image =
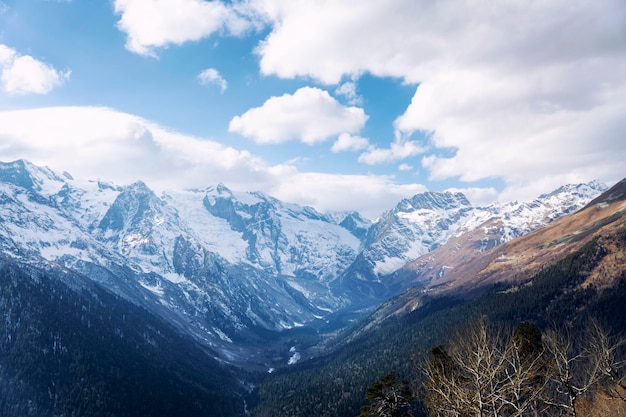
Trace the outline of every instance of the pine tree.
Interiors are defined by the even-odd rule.
[[[361,411],[358,417],[409,417],[412,415],[411,410],[411,403],[413,396],[408,381],[401,380],[397,372],[393,371],[384,376],[381,380],[375,382],[367,389],[365,400],[370,404],[361,407]]]

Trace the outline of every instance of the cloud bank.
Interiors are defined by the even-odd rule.
[[[415,167],[416,175],[427,175],[432,181],[463,180],[472,188],[478,180],[493,179],[505,185],[500,199],[527,199],[566,183],[598,178],[608,183],[624,178],[626,115],[626,4],[623,0],[477,1],[438,0],[305,1],[277,0],[214,1],[194,0],[113,0],[119,30],[125,34],[128,51],[155,58],[161,49],[214,36],[242,36],[253,32],[265,36],[254,49],[262,76],[304,80],[311,85],[288,94],[268,98],[263,104],[231,118],[228,130],[265,145],[297,141],[310,145],[329,141],[332,152],[359,152],[355,158],[364,165],[398,163],[399,172]],[[0,123],[0,150],[5,159],[22,151],[35,160],[65,161],[88,173],[93,163],[107,176],[121,175],[97,160],[99,155],[113,155],[112,149],[124,154],[121,159],[130,176],[149,173],[157,184],[168,184],[161,166],[176,167],[183,183],[194,183],[193,178],[213,178],[243,189],[260,189],[281,196],[306,194],[297,188],[314,177],[320,180],[314,184],[330,184],[322,174],[301,173],[290,163],[271,166],[246,151],[175,133],[148,121],[108,109],[72,109],[82,119],[67,115],[68,109],[42,109],[28,113],[3,113]],[[394,77],[416,89],[410,104],[396,117],[388,143],[361,136],[368,120],[367,104],[359,94],[359,78],[366,73],[376,77]],[[0,44],[1,87],[7,95],[44,94],[63,83],[71,75]],[[363,180],[393,188],[391,177],[333,175],[339,186]],[[228,85],[218,72],[210,68],[198,76],[201,83],[214,83],[223,89]],[[76,153],[83,159],[66,158],[71,140],[86,147]],[[482,199],[493,196],[493,189],[471,189]],[[321,207],[335,204],[312,192]],[[378,196],[375,186],[362,188]],[[26,122],[37,135],[25,131]],[[330,90],[347,105],[329,95]]]
[[[425,0],[369,1],[347,0],[325,1],[253,0],[234,2],[191,0],[115,0],[115,11],[120,15],[119,28],[127,34],[127,49],[150,56],[158,48],[204,38],[216,33],[241,35],[251,28],[266,27],[270,32],[256,47],[261,75],[290,79],[305,78],[335,88],[335,93],[353,104],[361,104],[357,91],[359,77],[366,72],[379,77],[395,77],[417,87],[411,104],[395,121],[396,137],[387,147],[370,148],[358,160],[369,165],[397,161],[423,154],[421,166],[432,180],[459,179],[469,182],[490,178],[502,178],[510,193],[539,192],[565,181],[579,181],[597,177],[610,181],[623,177],[622,161],[626,158],[626,117],[626,37],[624,31],[626,4],[621,0],[488,1]],[[259,143],[280,143],[291,139],[313,144],[343,133],[356,134],[365,122],[365,116],[341,107],[315,88],[280,97],[272,97],[263,105],[232,119],[229,130],[250,137]],[[344,125],[325,110],[337,109],[351,120]],[[421,144],[408,139],[417,132],[425,133]],[[318,126],[313,123],[313,114],[321,116]],[[347,145],[337,141],[334,152]]]
[[[3,161],[27,159],[38,165],[45,165],[60,172],[68,170],[75,178],[108,180],[123,185],[142,180],[157,191],[186,188],[202,188],[222,182],[232,189],[246,191],[264,191],[285,201],[314,206],[317,210],[357,210],[372,219],[391,207],[399,200],[426,189],[422,184],[394,185],[392,177],[377,175],[340,175],[311,172],[299,172],[295,166],[288,163],[271,165],[247,151],[225,146],[214,141],[173,132],[157,124],[133,115],[99,107],[55,107],[37,109],[0,112],[0,153]]]
[[[423,155],[422,166],[433,181],[456,177],[468,182],[495,177],[502,178],[508,187],[507,193],[528,197],[564,182],[586,180],[597,177],[610,181],[624,176],[623,162],[626,158],[626,69],[625,2],[618,0],[555,0],[542,2],[512,1],[503,2],[446,0],[434,2],[426,0],[371,1],[295,2],[276,0],[258,0],[252,2],[258,13],[273,30],[257,48],[261,73],[286,78],[306,77],[324,84],[335,85],[366,72],[382,77],[398,77],[417,88],[411,104],[396,121],[397,136],[409,137],[416,132],[426,133],[428,141],[422,146],[431,150]],[[388,149],[375,149],[360,156],[360,161],[369,164],[401,159],[403,155],[416,155],[420,146],[395,140]]]

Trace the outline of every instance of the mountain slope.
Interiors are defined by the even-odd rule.
[[[606,189],[604,184],[594,181],[588,184],[566,185],[548,194],[544,194],[530,202],[494,203],[484,207],[473,207],[462,193],[446,193],[426,192],[402,201],[392,210],[384,214],[370,228],[364,244],[364,249],[335,284],[339,291],[345,291],[352,298],[360,298],[364,303],[368,298],[381,301],[415,285],[423,285],[435,279],[465,257],[473,257],[496,246],[528,233],[582,207]],[[424,273],[420,275],[413,272],[418,264]]]
[[[395,279],[415,283],[414,287],[382,305],[367,321],[364,327],[371,328],[390,317],[402,316],[420,308],[426,300],[435,297],[457,297],[468,299],[478,296],[496,285],[517,285],[543,270],[546,266],[561,260],[593,241],[602,247],[602,259],[593,270],[588,271],[582,287],[609,288],[626,275],[626,250],[620,242],[626,234],[626,178],[602,194],[578,211],[562,217],[542,228],[481,253],[476,252],[475,245],[479,240],[471,233],[452,240],[447,244],[407,265],[395,274]],[[480,235],[488,230],[481,228],[475,231]]]
[[[177,415],[200,416],[238,416],[244,414],[244,397],[246,391],[229,370],[212,358],[213,354],[189,337],[183,336],[170,325],[128,302],[109,293],[80,275],[55,267],[42,270],[0,257],[0,308],[3,318],[0,322],[0,415],[7,417],[76,415],[96,417],[101,416],[166,416]],[[63,281],[82,282],[82,289],[71,288]]]
[[[415,288],[385,303],[368,317],[349,329],[334,341],[325,355],[268,378],[257,391],[259,402],[251,415],[257,417],[294,414],[301,416],[352,416],[357,414],[365,396],[365,389],[393,369],[419,383],[417,374],[431,347],[445,342],[452,331],[463,326],[476,317],[486,318],[492,322],[511,328],[524,321],[534,321],[540,328],[556,323],[560,326],[578,330],[588,318],[594,318],[613,333],[624,334],[626,323],[618,318],[626,316],[626,213],[624,209],[624,180],[580,211],[569,215],[531,234],[517,238],[492,250],[506,252],[512,248],[534,248],[538,253],[547,248],[556,250],[555,257],[541,258],[546,261],[523,278],[520,274],[512,283],[505,271],[511,264],[499,271],[506,280],[493,285],[494,275],[477,282],[461,281],[459,285],[479,284],[481,291],[473,291],[470,298],[453,285],[451,292]],[[487,251],[476,256],[475,262],[486,255],[485,265],[490,265],[491,253]],[[288,387],[294,387],[287,399],[279,395]]]
[[[425,287],[443,291],[464,291],[474,287],[498,282],[524,279],[535,272],[544,264],[560,259],[578,249],[595,237],[614,233],[625,228],[626,221],[623,215],[626,211],[626,180],[622,180],[579,211],[558,219],[549,225],[486,252],[479,257],[456,250],[456,261],[446,257],[452,253],[450,246],[461,249],[464,245],[460,244],[461,239],[449,242],[447,248],[432,252],[427,259],[418,259],[405,267],[405,272],[414,274],[413,279],[420,283],[429,282]],[[481,226],[485,231],[490,230],[488,223]],[[440,271],[435,276],[427,274],[433,271]],[[470,235],[462,237],[471,243]],[[442,265],[441,261],[437,264],[438,258],[446,263]]]
[[[272,332],[298,327],[304,323],[317,322],[346,302],[331,294],[327,281],[352,261],[360,245],[360,241],[347,230],[310,208],[285,204],[259,193],[233,193],[222,186],[201,190],[173,193],[159,197],[140,181],[124,188],[100,182],[76,181],[68,174],[58,175],[46,168],[39,168],[25,161],[0,164],[0,249],[5,255],[37,265],[57,264],[84,274],[116,294],[162,317],[216,350],[228,361],[244,362],[258,351],[268,349],[264,339]],[[219,204],[235,207],[231,218],[217,209]],[[285,350],[285,364],[291,355]]]

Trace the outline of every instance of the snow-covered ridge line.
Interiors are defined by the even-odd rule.
[[[528,232],[582,206],[607,188],[598,182],[566,186],[526,203],[499,203],[484,207],[473,207],[462,193],[426,192],[401,201],[372,224],[356,213],[319,213],[315,209],[281,201],[262,192],[235,192],[220,184],[202,189],[170,191],[157,195],[142,182],[121,186],[99,181],[76,180],[68,173],[59,174],[25,161],[0,163],[0,253],[26,261],[54,264],[77,271],[133,302],[167,319],[203,342],[222,352],[223,358],[233,362],[247,354],[236,341],[258,340],[258,329],[280,331],[326,320],[332,314],[351,305],[372,305],[379,300],[378,289],[401,289],[389,274],[458,235],[478,228],[488,220],[499,219],[499,243]],[[363,287],[362,283],[375,283],[375,288]]]
[[[599,181],[593,181],[587,184],[566,185],[550,193],[542,195],[530,202],[495,203],[482,207],[473,207],[462,193],[436,193],[430,192],[419,194],[410,199],[403,200],[392,210],[382,215],[369,231],[367,247],[364,252],[372,266],[372,272],[378,276],[388,275],[415,259],[446,243],[449,239],[474,230],[490,220],[499,220],[501,227],[497,232],[502,243],[527,233],[551,222],[561,216],[579,209],[608,188]]]

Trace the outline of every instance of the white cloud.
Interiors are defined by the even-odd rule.
[[[326,140],[331,137],[343,133],[355,133],[362,129],[368,117],[361,108],[343,106],[328,94],[325,90],[309,87],[304,87],[297,90],[293,95],[287,94],[277,97],[271,97],[260,107],[250,109],[240,116],[234,116],[229,125],[229,131],[251,138],[258,143],[280,143],[292,140],[299,140],[308,144],[312,144]]]
[[[374,165],[393,162],[422,154],[427,150],[418,143],[419,142],[403,139],[396,139],[390,144],[390,148],[383,149],[373,146],[365,152],[359,156],[358,161],[370,165]]]
[[[337,140],[333,145],[331,149],[332,152],[337,153],[345,151],[356,151],[364,149],[369,146],[369,141],[365,138],[358,136],[354,136],[347,133],[342,133]]]
[[[310,77],[326,84],[338,84],[347,76],[352,78],[365,72],[378,76],[398,77],[410,84],[419,84],[411,104],[395,124],[399,136],[407,137],[417,130],[432,133],[432,151],[424,156],[423,164],[432,179],[460,178],[467,182],[492,177],[501,178],[508,186],[507,191],[548,187],[544,178],[550,178],[552,183],[565,178],[581,181],[596,177],[608,179],[623,176],[623,162],[626,158],[626,117],[626,39],[623,35],[626,18],[626,4],[620,0],[555,0],[539,2],[518,1],[496,2],[481,0],[473,2],[416,0],[373,1],[342,0],[314,2],[296,2],[284,0],[253,0],[252,4],[271,27],[271,32],[257,49],[262,73],[287,78]],[[361,156],[361,161],[370,164],[393,160],[400,154],[390,149],[375,149]],[[442,156],[437,148],[445,149],[448,156]]]
[[[309,76],[327,84],[338,84],[344,75],[357,75],[367,70],[376,75],[404,76],[415,58],[410,56],[415,50],[416,34],[422,21],[421,17],[430,7],[426,1],[402,0],[395,1],[392,8],[386,0],[375,0],[365,3],[355,0],[308,2],[296,2],[281,0],[258,0],[250,2],[274,29],[257,49],[260,59],[261,73],[286,78]]]
[[[358,210],[361,214],[372,220],[384,212],[393,208],[401,199],[406,198],[427,190],[425,186],[418,184],[411,184],[399,185],[394,183],[394,177],[374,175],[343,175],[319,173],[298,173],[283,179],[270,190],[271,194],[286,201],[293,201],[305,205],[310,205],[323,212],[330,211]]]
[[[196,41],[207,37],[217,32],[235,35],[239,35],[245,32],[251,25],[247,19],[239,14],[235,8],[218,1],[190,0],[114,0],[115,13],[121,15],[117,25],[119,29],[127,35],[126,48],[135,53],[147,56],[156,56],[155,49],[166,47],[172,44],[179,45],[189,41]]]
[[[15,50],[5,45],[1,44],[0,45],[0,66],[3,66],[8,65],[13,62],[17,54]]]
[[[160,189],[182,185],[189,187],[205,186],[208,178],[212,183],[223,182],[237,186],[248,183],[261,184],[269,174],[262,174],[268,169],[263,162],[246,151],[241,151],[210,141],[174,132],[139,117],[105,108],[91,107],[57,107],[28,110],[0,112],[0,152],[3,160],[23,158],[61,171],[66,170],[76,176],[91,179],[101,178],[120,183],[126,183],[142,180]]]
[[[411,165],[404,163],[403,163],[399,165],[398,170],[403,171],[410,171],[414,169],[415,168]]]
[[[198,76],[199,80],[202,85],[208,85],[213,84],[219,86],[222,93],[226,90],[228,85],[227,82],[220,74],[215,68],[209,68],[202,71]]]
[[[169,189],[201,188],[222,182],[232,189],[246,191],[264,191],[286,201],[313,206],[320,210],[356,210],[369,217],[374,217],[393,207],[397,201],[425,190],[420,184],[394,185],[392,177],[369,175],[339,175],[300,171],[290,163],[270,165],[247,151],[224,146],[216,142],[171,131],[152,122],[133,115],[99,107],[56,107],[0,112],[0,154],[3,162],[22,158],[58,171],[69,171],[75,178],[109,180],[121,185],[141,180],[157,191]]]
[[[28,55],[21,55],[11,48],[0,43],[0,80],[4,91],[11,95],[42,94],[46,94],[70,78],[71,71],[59,72],[51,66]]]
[[[357,89],[357,84],[355,80],[349,81],[339,85],[335,91],[335,94],[341,96],[345,97],[347,99],[349,104],[354,105],[363,105],[363,98],[358,94]]]

